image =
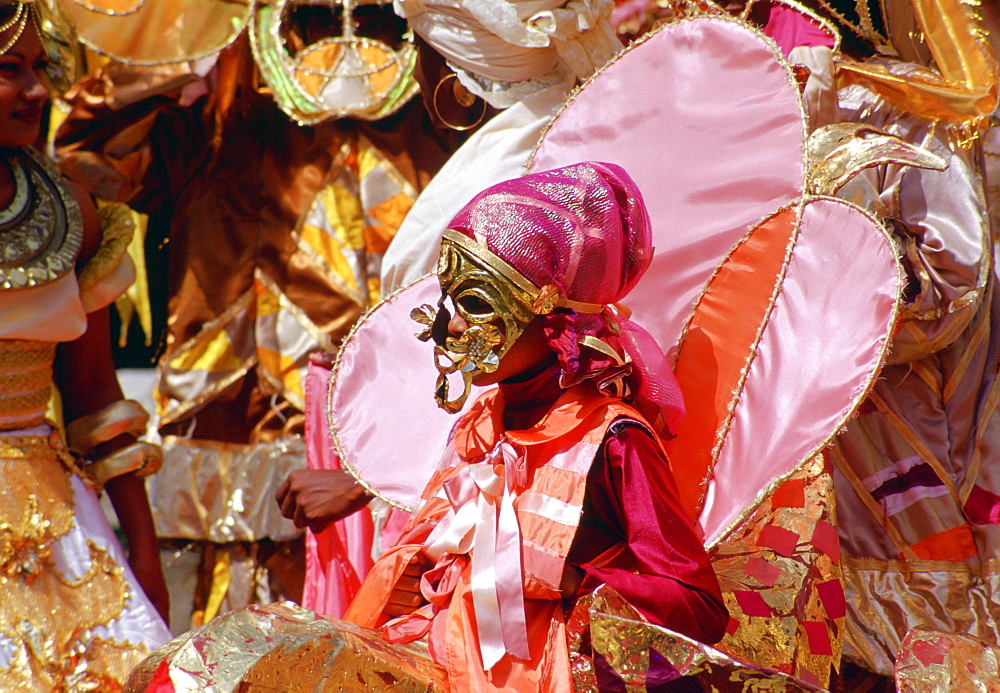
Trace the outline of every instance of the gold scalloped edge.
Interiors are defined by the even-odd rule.
[[[409,512],[414,509],[389,498],[362,477],[356,468],[350,463],[346,448],[340,434],[340,429],[337,423],[333,403],[334,391],[340,371],[343,351],[357,333],[378,310],[421,281],[437,275],[434,271],[421,276],[392,292],[358,319],[339,347],[332,367],[327,393],[326,419],[328,432],[333,444],[333,450],[340,460],[341,466],[348,473],[371,494],[395,508]]]
[[[237,41],[239,37],[246,29],[257,3],[256,0],[225,0],[227,4],[241,4],[246,1],[247,11],[242,17],[235,18],[239,24],[233,26],[233,30],[227,40],[218,45],[195,54],[166,60],[143,60],[135,59],[106,50],[90,39],[78,34],[77,38],[80,44],[93,51],[123,64],[133,66],[146,66],[167,65],[197,61],[217,55]],[[133,12],[109,15],[103,12],[97,13],[107,16],[125,16],[138,13],[143,7],[139,7]],[[81,7],[85,7],[81,2]]]
[[[84,0],[70,0],[75,4],[89,11],[106,16],[125,16],[133,14],[139,11],[145,4],[146,0],[138,0],[134,4],[131,9],[120,11],[112,10],[99,7]]]

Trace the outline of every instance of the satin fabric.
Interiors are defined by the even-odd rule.
[[[400,327],[409,323],[415,332],[418,324],[409,320],[409,313],[413,308],[425,303],[436,305],[441,293],[436,276],[429,276],[418,282],[406,291],[381,303],[364,317],[358,328],[342,347],[334,365],[329,394],[329,428],[341,462],[371,490],[386,501],[409,510],[415,508],[445,449],[448,434],[458,418],[435,406],[434,389],[437,375],[428,347]],[[381,412],[356,405],[360,401],[385,403]],[[384,409],[390,405],[394,411],[405,412],[404,419],[396,419]],[[480,390],[475,387],[466,407],[471,406]],[[409,425],[398,425],[404,420],[410,421]]]
[[[330,617],[339,618],[343,615],[373,563],[371,548],[374,538],[374,527],[369,509],[362,509],[318,533],[306,532],[306,572],[302,601],[304,607]],[[312,405],[306,408],[305,434],[307,466],[311,469],[341,469],[339,459],[330,447],[327,432],[325,398],[331,371],[318,363],[311,363],[306,387],[307,399]]]
[[[7,690],[55,690],[76,685],[121,686],[132,667],[170,638],[170,632],[140,586],[94,492],[82,478],[69,471],[58,455],[58,434],[19,437],[15,431],[0,437],[0,465],[4,480],[4,493],[0,505],[0,520],[6,528],[5,545],[15,547],[18,565],[9,564],[0,608],[5,626],[0,638],[0,684]],[[71,658],[81,668],[67,671],[59,665]]]
[[[871,90],[900,110],[920,117],[955,123],[977,123],[997,108],[998,86],[998,61],[982,20],[983,12],[978,5],[970,6],[958,0],[911,0],[907,2],[890,3],[882,7],[889,32],[887,47],[880,47],[879,54],[899,56],[894,65],[887,61],[841,62],[837,69],[840,86],[860,85]],[[877,45],[887,39],[876,35],[866,37]],[[918,65],[935,68],[928,70],[913,69]]]
[[[571,553],[585,569],[584,585],[610,584],[628,591],[643,603],[654,620],[711,640],[720,638],[727,618],[715,576],[691,524],[680,509],[670,486],[667,461],[646,427],[623,426],[605,437],[590,477],[577,481],[586,485],[583,521],[588,528],[572,546]],[[482,635],[483,623],[473,616],[476,586],[469,573],[475,571],[476,547],[470,562],[460,555],[454,563],[437,563],[444,571],[436,593],[424,592],[437,607],[387,626],[387,638],[404,643],[429,631],[432,657],[449,669],[449,682],[456,690],[511,689],[562,690],[567,683],[566,643],[557,591],[546,598],[525,600],[530,655],[527,662],[505,657],[486,675],[476,642]],[[506,385],[481,397],[458,425],[453,443],[461,459],[478,460],[507,435],[513,444],[544,444],[575,439],[595,410],[606,398],[588,396],[558,400],[539,422],[525,431],[503,431],[502,422],[503,402],[520,402],[517,393],[552,375],[548,372],[525,384]],[[422,542],[433,540],[447,504],[428,502],[418,511],[400,543],[377,563],[345,618],[370,628],[385,623],[381,614],[393,585],[412,558],[424,551]],[[618,542],[628,546],[613,560],[594,560]],[[434,481],[425,496],[440,482]]]
[[[97,3],[74,1],[61,3],[62,9],[73,22],[80,40],[89,48],[126,63],[153,64],[192,60],[216,53],[231,44],[244,28],[255,6],[254,2],[229,3],[216,0],[148,0],[143,2]]]
[[[786,68],[778,61],[772,48],[743,25],[721,19],[698,19],[668,25],[633,47],[608,66],[556,116],[529,165],[532,171],[546,170],[582,160],[605,161],[623,166],[641,190],[653,223],[654,261],[626,301],[636,322],[646,328],[668,353],[672,352],[696,298],[721,260],[750,227],[800,195],[803,189],[804,127],[798,93]]]
[[[563,3],[550,0],[521,0],[484,3],[466,0],[434,0],[430,2],[397,0],[394,6],[398,15],[406,18],[413,29],[443,57],[468,89],[496,108],[508,108],[529,95],[563,81],[566,90],[578,79],[584,79],[622,47],[608,21],[613,3],[608,0],[575,0]]]
[[[784,63],[746,27],[717,18],[684,21],[665,27],[612,63],[556,117],[534,157],[532,171],[560,165],[584,156],[625,165],[648,202],[657,252],[649,270],[626,301],[636,322],[644,326],[669,353],[675,353],[684,329],[692,330],[699,311],[714,310],[718,329],[713,338],[701,339],[695,349],[706,350],[694,382],[680,382],[685,393],[708,381],[725,403],[712,421],[702,420],[713,441],[693,452],[712,457],[694,483],[708,479],[704,506],[694,505],[709,544],[720,540],[765,491],[824,445],[859,402],[881,360],[898,288],[894,253],[886,237],[869,218],[837,202],[815,201],[795,213],[787,256],[775,275],[753,272],[740,281],[765,283],[776,291],[760,312],[756,340],[747,341],[745,352],[726,354],[729,320],[742,318],[743,285],[704,288],[723,258],[752,228],[801,197],[804,186],[803,159],[804,117],[798,93]],[[740,368],[740,377],[723,385],[715,379],[718,368]],[[653,90],[676,89],[672,99],[657,98]],[[696,81],[698,88],[683,89],[679,74]],[[686,451],[679,435],[673,446],[679,458]],[[689,417],[709,416],[709,412],[688,407]],[[624,132],[606,126],[608,122],[629,123]],[[866,251],[846,254],[843,249],[857,244]],[[859,285],[840,284],[848,276]],[[875,297],[875,311],[865,303]]]
[[[950,128],[901,111],[869,91],[854,86],[839,92],[843,119],[862,119],[934,152],[948,160],[948,169],[938,172],[888,166],[883,172],[865,171],[840,191],[890,220],[905,259],[908,281],[900,322],[886,365],[868,400],[835,441],[836,487],[839,517],[853,520],[839,522],[848,605],[847,654],[869,670],[889,675],[901,640],[912,627],[923,624],[941,631],[970,633],[993,643],[1000,637],[1000,627],[993,597],[999,577],[1000,533],[996,512],[1000,482],[995,461],[1000,457],[997,371],[998,335],[994,326],[999,307],[993,258],[995,251],[979,169],[979,146],[954,147]]]
[[[789,238],[786,266],[775,296],[761,314],[755,352],[748,359],[737,394],[720,382],[718,393],[729,393],[729,417],[719,419],[729,426],[719,437],[711,483],[699,517],[709,543],[719,540],[741,514],[739,509],[753,506],[758,495],[821,449],[852,414],[882,362],[895,315],[896,302],[900,288],[896,258],[891,243],[875,223],[852,208],[823,199],[803,208],[797,235]],[[747,291],[740,286],[722,292],[716,312],[717,329],[747,317],[750,311],[737,298]],[[681,448],[679,437],[668,451]]]
[[[585,571],[579,593],[590,592],[603,584],[609,585],[652,622],[704,643],[719,641],[728,619],[715,573],[687,514],[680,503],[670,464],[659,445],[646,429],[624,419],[612,425],[595,459],[587,480],[588,489],[579,529],[567,560]],[[604,558],[611,549],[625,545],[627,549],[608,558]]]
[[[532,170],[543,170],[589,158],[623,165],[641,189],[653,222],[655,257],[643,278],[625,301],[637,322],[673,357],[701,293],[734,246],[763,220],[799,201],[805,188],[804,155],[805,119],[794,78],[773,47],[743,25],[722,19],[695,19],[668,25],[622,54],[574,96],[548,129],[531,164]],[[769,333],[760,350],[752,339],[732,366],[745,373],[746,390],[718,389],[717,394],[728,401],[705,426],[714,439],[706,451],[721,463],[702,522],[708,542],[718,541],[765,492],[827,442],[857,404],[878,368],[894,311],[899,272],[888,239],[868,217],[835,201],[811,201],[794,215],[795,241],[777,275],[756,278],[777,290],[756,324]],[[395,336],[390,314],[376,312],[345,346],[345,352],[366,353],[350,342],[361,340],[383,352],[356,375],[345,368],[334,377],[335,417],[349,418],[349,426],[336,422],[343,457],[355,468],[362,456],[380,476],[377,486],[391,478],[395,454],[374,448],[373,439],[403,436],[374,402],[392,401],[399,418],[421,421],[422,434],[410,450],[416,459],[441,451],[450,423],[420,407],[419,391],[409,387],[422,378],[432,392],[435,369],[425,352]],[[434,293],[431,279],[426,286],[406,290],[392,298],[396,317]],[[727,315],[739,313],[743,292],[738,285],[729,289],[732,304],[714,315],[724,329]],[[395,475],[392,494],[415,497],[419,480]],[[353,400],[335,392],[341,387],[373,404],[344,413],[337,408]],[[405,375],[385,364],[404,361],[410,364]],[[723,349],[726,336],[722,328],[712,349]],[[366,399],[368,393],[388,393],[389,400]],[[787,266],[789,290],[779,289]],[[867,309],[871,295],[877,297],[874,311]],[[846,276],[858,286],[840,285]],[[840,300],[842,290],[854,300]]]
[[[67,466],[63,456],[68,454],[60,436],[47,424],[27,430],[7,430],[0,437],[0,467],[3,489],[0,499],[0,518],[4,548],[4,595],[0,599],[4,630],[0,635],[0,686],[10,690],[53,690],[68,686],[114,686],[122,684],[130,668],[171,637],[168,628],[142,590],[91,486]],[[52,341],[68,342],[79,338],[86,329],[86,318],[74,272],[54,282],[23,290],[0,291],[0,324],[4,324],[3,339],[22,340],[40,334]],[[14,341],[4,346],[1,368],[13,385],[25,380],[23,357],[38,364],[37,344]],[[35,372],[41,378],[27,377],[27,383],[48,391],[52,381],[51,359]],[[18,398],[8,391],[9,400],[17,408]],[[73,669],[62,668],[67,661],[74,661]]]
[[[0,338],[48,341],[73,341],[85,332],[87,322],[80,296],[79,288],[75,274],[71,273],[37,288],[0,291]],[[65,317],[56,321],[47,317],[48,311],[53,311]],[[44,311],[36,310],[39,305],[45,307]]]

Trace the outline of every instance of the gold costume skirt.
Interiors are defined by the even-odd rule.
[[[0,436],[0,477],[5,483],[0,499],[0,690],[75,691],[119,691],[129,671],[154,648],[169,638],[169,632],[139,587],[92,490],[64,464],[62,456],[69,457],[57,433],[50,436]]]

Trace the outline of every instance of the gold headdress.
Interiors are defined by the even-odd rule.
[[[78,58],[78,46],[75,34],[70,23],[62,12],[56,0],[30,0],[22,1],[0,0],[0,7],[14,7],[14,14],[0,25],[0,33],[9,32],[8,38],[0,46],[0,55],[9,50],[20,37],[30,21],[34,21],[47,56],[46,74],[55,88],[63,90],[69,87],[78,75],[77,69],[80,62]]]
[[[84,46],[129,65],[170,65],[211,57],[232,45],[247,29],[257,68],[279,107],[300,124],[314,124],[333,118],[349,116],[373,121],[395,113],[419,91],[414,75],[416,49],[406,36],[397,46],[394,39],[366,35],[358,7],[389,7],[381,0],[247,0],[233,3],[227,0],[64,0],[67,13],[74,22]],[[291,30],[296,10],[307,6],[325,9],[335,21],[329,26],[330,34],[313,42]],[[385,28],[385,18],[378,18],[379,28]]]

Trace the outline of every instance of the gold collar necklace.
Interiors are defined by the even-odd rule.
[[[31,147],[14,150],[4,161],[11,173],[15,184],[15,195],[10,205],[0,211],[0,290],[27,288],[51,282],[73,270],[82,240],[82,218],[75,198],[59,172],[49,160]]]

